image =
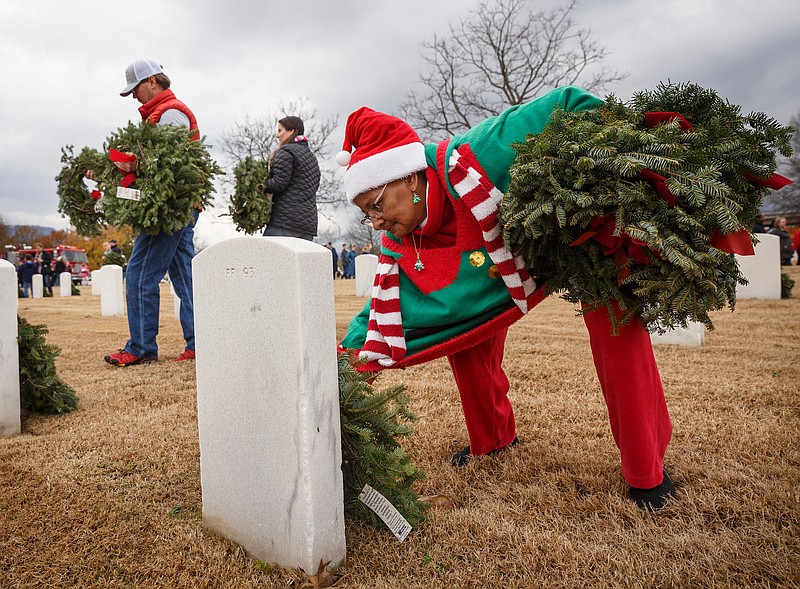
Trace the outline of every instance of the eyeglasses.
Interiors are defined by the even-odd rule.
[[[381,190],[378,195],[370,206],[366,215],[361,219],[360,223],[363,225],[370,225],[373,221],[382,217],[383,213],[382,208],[376,203],[381,199],[388,184],[388,182]]]

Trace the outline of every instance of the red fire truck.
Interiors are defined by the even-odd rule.
[[[43,251],[49,252],[52,256],[54,262],[59,255],[63,256],[68,270],[71,274],[73,284],[81,284],[81,271],[84,265],[88,268],[88,259],[85,250],[70,246],[64,245],[60,245],[53,248],[43,248]],[[31,255],[34,259],[38,251],[34,248],[25,248],[16,250],[18,260],[24,260],[25,255]]]

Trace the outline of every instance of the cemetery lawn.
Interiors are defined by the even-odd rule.
[[[800,587],[800,267],[786,270],[797,282],[793,298],[778,301],[740,300],[735,310],[713,313],[715,326],[700,349],[661,345],[655,349],[675,430],[665,461],[681,500],[652,517],[629,502],[590,354],[586,329],[570,304],[552,296],[510,330],[505,361],[521,446],[456,471],[448,457],[467,443],[457,392],[445,360],[379,376],[376,388],[404,382],[420,421],[405,448],[428,477],[417,486],[421,495],[445,495],[452,504],[432,508],[426,520],[401,544],[386,530],[347,520],[347,555],[338,586],[355,588],[678,587]],[[79,298],[20,299],[20,316],[49,328],[48,341],[63,348],[57,363],[61,377],[77,391],[81,408],[65,416],[23,416],[22,434],[0,440],[0,587],[211,587],[215,588],[298,587],[306,580],[298,571],[277,569],[250,559],[239,547],[202,529],[194,362],[170,363],[184,349],[168,288],[163,284],[159,363],[118,369],[106,365],[101,358],[126,343],[127,318],[100,316],[100,299],[83,286]],[[335,282],[338,336],[366,299],[355,297],[355,280]]]

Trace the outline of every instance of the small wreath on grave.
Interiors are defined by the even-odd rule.
[[[58,210],[64,217],[68,217],[78,234],[89,237],[99,235],[105,226],[103,214],[96,205],[101,195],[99,191],[91,191],[83,181],[87,170],[99,170],[105,167],[106,163],[105,156],[95,149],[84,147],[76,157],[72,144],[62,148],[61,161],[63,165],[62,169],[55,178],[57,185],[57,194],[59,198]]]
[[[21,409],[48,414],[60,414],[74,410],[78,405],[78,398],[74,390],[59,377],[56,370],[55,360],[62,350],[57,346],[47,343],[45,337],[48,331],[46,325],[34,325],[17,315],[18,333],[18,343]]]
[[[204,139],[192,140],[193,131],[184,126],[158,125],[142,122],[137,125],[131,123],[113,133],[106,139],[105,148],[109,158],[98,176],[98,184],[103,192],[103,212],[108,223],[114,226],[130,225],[138,233],[173,233],[193,222],[193,210],[212,204],[213,179],[216,175],[224,173],[210,155]],[[135,161],[135,172],[121,175],[112,161]],[[138,190],[138,200],[117,197],[117,186]]]
[[[693,84],[661,85],[653,92],[638,92],[628,104],[611,95],[602,108],[579,112],[555,111],[543,132],[514,147],[519,153],[511,169],[511,184],[499,208],[504,240],[510,251],[519,251],[534,274],[569,302],[582,302],[588,310],[607,305],[615,328],[637,318],[655,332],[697,321],[713,329],[708,312],[734,306],[736,285],[746,283],[731,252],[752,248],[749,231],[768,188],[776,188],[784,179],[776,175],[775,151],[789,156],[792,127],[784,127],[762,113],[740,114],[740,108],[720,98],[716,93]],[[613,302],[623,311],[618,320],[611,309]]]
[[[117,265],[121,267],[125,266],[127,261],[125,255],[123,254],[112,251],[108,251],[103,254],[101,261],[101,266],[110,265]]]
[[[253,234],[264,228],[270,220],[272,209],[271,195],[265,193],[265,183],[269,176],[269,165],[266,161],[247,156],[237,164],[234,170],[235,184],[234,194],[230,198],[229,212],[232,219],[237,228],[249,234]]]
[[[425,477],[425,473],[414,467],[409,456],[399,443],[414,432],[410,425],[418,419],[409,409],[409,399],[404,393],[404,387],[400,385],[376,392],[371,384],[376,375],[368,372],[357,372],[348,353],[340,353],[338,357],[338,372],[341,425],[342,467],[344,486],[345,514],[378,527],[383,525],[377,515],[358,499],[366,483],[384,496],[414,528],[423,520],[428,503],[418,501],[419,497],[412,487],[413,483]]]

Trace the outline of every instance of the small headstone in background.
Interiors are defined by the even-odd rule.
[[[102,270],[101,269],[91,271],[91,295],[101,295],[102,289]]]
[[[693,347],[704,345],[705,329],[705,325],[698,322],[689,322],[687,328],[677,328],[668,330],[663,334],[651,333],[651,341],[654,345],[663,344],[679,345]]]
[[[361,254],[356,257],[355,264],[356,296],[364,297],[372,295],[375,274],[378,266],[378,256],[371,254]]]
[[[34,274],[32,278],[32,283],[31,294],[32,298],[43,298],[43,274]]]
[[[19,369],[19,357],[17,337],[18,331],[17,319],[18,301],[18,277],[15,266],[6,260],[0,259],[0,437],[7,437],[20,433],[21,428]]]
[[[780,237],[776,235],[766,234],[756,234],[756,238],[760,242],[755,245],[755,256],[745,256],[735,255],[741,272],[748,281],[749,285],[737,286],[736,293],[737,299],[781,299]]]
[[[101,316],[125,316],[125,309],[123,291],[123,276],[122,267],[118,265],[110,264],[102,267],[103,275],[101,279]]]
[[[67,297],[72,296],[72,278],[70,272],[62,272],[59,279],[60,289],[60,297]]]

